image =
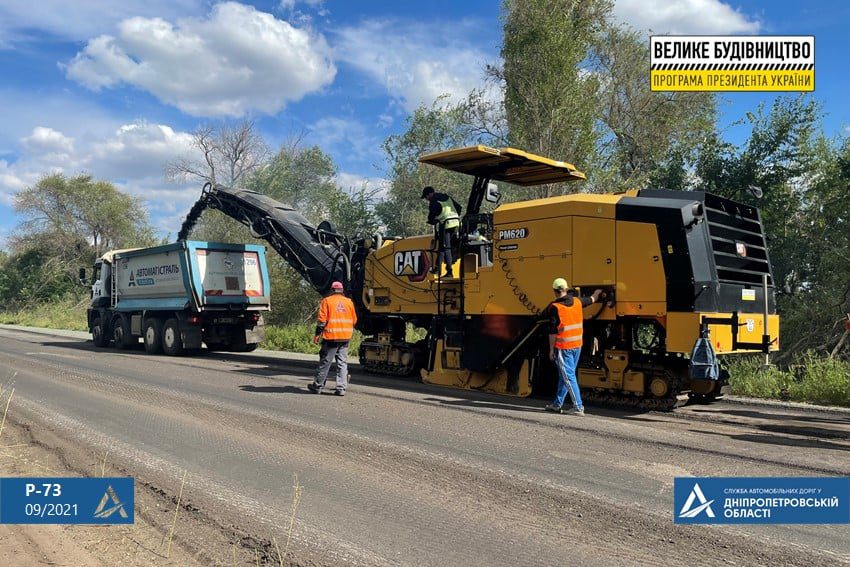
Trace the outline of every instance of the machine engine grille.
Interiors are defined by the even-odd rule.
[[[706,193],[704,205],[713,254],[716,266],[718,281],[723,282],[750,285],[761,285],[763,275],[768,274],[768,285],[773,285],[773,281],[764,233],[758,210],[751,206],[739,203]]]

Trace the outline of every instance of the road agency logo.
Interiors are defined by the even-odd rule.
[[[678,524],[823,524],[850,523],[850,477],[682,477],[674,479],[673,521]]]
[[[678,518],[694,518],[703,513],[710,518],[716,517],[711,507],[714,500],[707,500],[698,483],[694,483],[693,487],[679,514]]]
[[[94,513],[95,518],[103,519],[108,518],[116,513],[122,518],[127,519],[128,515],[124,508],[124,504],[119,499],[115,491],[110,484],[103,495],[97,508]]]

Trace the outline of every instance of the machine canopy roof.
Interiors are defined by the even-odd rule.
[[[573,164],[553,160],[512,148],[493,148],[481,145],[428,154],[420,157],[419,161],[450,170],[496,181],[503,181],[522,186],[530,186],[553,183],[582,180],[586,179],[585,174],[577,170]]]

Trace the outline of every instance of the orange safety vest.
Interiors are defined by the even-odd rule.
[[[583,343],[582,339],[583,329],[583,308],[579,298],[574,297],[572,306],[568,306],[558,302],[552,303],[558,311],[559,321],[559,325],[555,340],[555,348],[560,349],[569,349],[580,348]]]
[[[319,323],[324,324],[324,328],[322,334],[322,339],[330,341],[347,341],[351,339],[357,319],[353,302],[342,294],[335,293],[322,300],[319,308],[318,319]]]

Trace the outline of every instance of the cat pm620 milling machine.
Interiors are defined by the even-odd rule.
[[[280,253],[319,293],[326,293],[332,280],[344,281],[358,310],[358,329],[365,335],[359,352],[363,368],[373,372],[402,375],[419,374],[425,383],[521,396],[551,389],[556,379],[549,357],[544,309],[552,299],[551,283],[555,277],[565,277],[580,295],[602,288],[607,299],[585,308],[584,341],[578,376],[583,395],[590,400],[653,409],[671,409],[686,396],[708,402],[728,391],[728,373],[718,368],[717,379],[693,379],[689,354],[700,337],[708,338],[718,361],[727,355],[778,350],[779,318],[775,311],[774,286],[764,232],[757,208],[708,193],[666,190],[633,190],[617,194],[577,194],[502,204],[482,213],[482,203],[500,201],[493,181],[528,186],[586,179],[573,165],[513,149],[476,146],[425,155],[419,161],[472,176],[473,183],[460,225],[453,279],[429,274],[437,256],[434,235],[396,238],[374,235],[353,238],[339,234],[328,221],[315,227],[293,209],[257,192],[208,185],[185,221],[179,237],[184,238],[205,208],[215,208],[243,223]],[[408,325],[428,330],[424,340],[406,342]]]

